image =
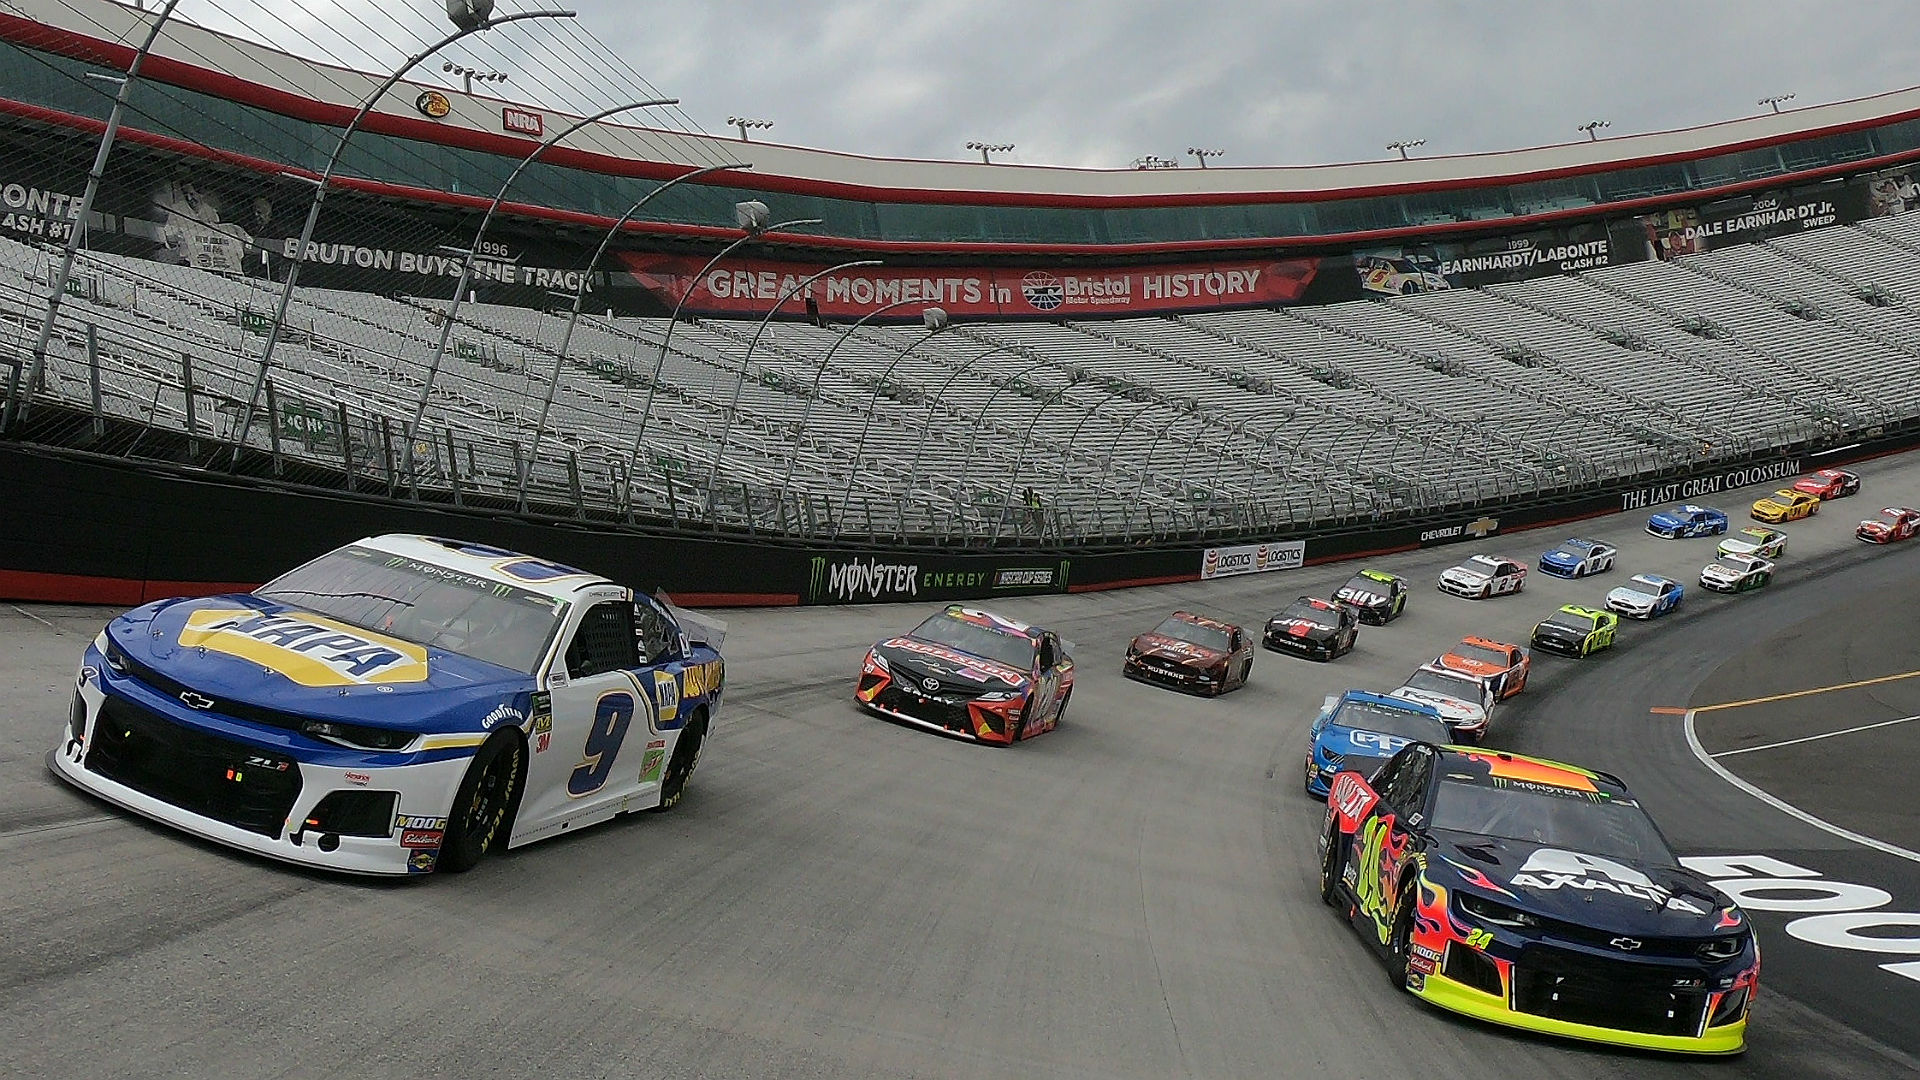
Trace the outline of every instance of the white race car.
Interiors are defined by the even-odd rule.
[[[1700,582],[1705,589],[1725,593],[1742,592],[1764,587],[1770,582],[1774,571],[1774,564],[1767,560],[1748,555],[1730,554],[1720,556],[1702,568]]]
[[[213,841],[286,861],[346,872],[395,875],[468,869],[490,850],[518,846],[637,810],[678,803],[710,730],[723,682],[722,629],[592,574],[496,548],[420,536],[387,535],[338,548],[248,594],[158,601],[115,618],[84,651],[66,728],[48,761],[58,776],[117,805]]]
[[[1495,700],[1492,679],[1475,677],[1434,664],[1426,664],[1415,670],[1402,686],[1390,692],[1391,697],[1430,706],[1437,710],[1455,740],[1464,743],[1478,743],[1483,741]]]
[[[1776,559],[1786,551],[1788,535],[1780,530],[1759,526],[1744,528],[1720,542],[1717,548],[1718,553],[1722,555],[1734,554],[1747,555],[1769,560]]]
[[[1437,585],[1441,590],[1457,596],[1480,599],[1521,592],[1524,588],[1528,570],[1525,565],[1511,559],[1483,554],[1476,554],[1461,564],[1444,571]]]

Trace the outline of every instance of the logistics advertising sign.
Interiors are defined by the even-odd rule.
[[[1203,580],[1249,574],[1298,569],[1304,564],[1305,541],[1286,541],[1266,544],[1208,548],[1202,553],[1200,576]]]
[[[827,275],[791,296],[785,307],[794,314],[806,313],[809,299],[821,316],[858,318],[879,306],[901,302],[939,306],[960,317],[1005,316],[1044,318],[1107,316],[1300,302],[1318,273],[1318,257],[1086,270],[940,267],[916,268],[860,267]],[[700,274],[707,260],[694,256],[623,252],[616,254],[637,281],[669,307],[684,300],[686,311],[760,316],[807,277],[825,268],[817,264],[738,258]]]

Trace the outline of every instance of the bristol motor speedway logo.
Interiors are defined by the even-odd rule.
[[[177,641],[183,647],[211,650],[256,663],[307,687],[342,687],[351,685],[422,682],[429,675],[425,648],[312,614],[300,613],[268,614],[246,609],[207,609],[190,613]]]
[[[1037,310],[1050,311],[1059,308],[1064,302],[1064,286],[1058,277],[1045,271],[1033,271],[1024,276],[1022,283],[1022,293],[1027,302]]]
[[[1260,545],[1247,545],[1208,549],[1204,551],[1200,576],[1203,580],[1238,575],[1296,569],[1303,565],[1305,543],[1301,541],[1287,541]]]

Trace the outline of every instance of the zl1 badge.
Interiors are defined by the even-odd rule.
[[[665,755],[665,740],[655,740],[650,742],[643,756],[642,768],[639,780],[643,783],[657,782],[660,778]]]

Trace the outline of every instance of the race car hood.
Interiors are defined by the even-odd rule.
[[[1878,534],[1886,534],[1892,532],[1892,525],[1881,519],[1866,519],[1859,522],[1856,531],[1860,531]]]
[[[1546,552],[1542,556],[1542,561],[1557,566],[1568,567],[1577,566],[1585,556],[1581,553],[1566,548],[1557,548]]]
[[[135,676],[166,696],[199,695],[213,703],[192,706],[243,715],[250,709],[298,717],[418,732],[480,731],[525,721],[535,685],[531,675],[351,626],[297,607],[242,594],[196,599],[158,601],[111,621],[106,633]]]
[[[1480,704],[1451,696],[1416,688],[1403,686],[1390,692],[1389,696],[1399,699],[1432,706],[1445,720],[1459,721],[1476,721],[1485,717],[1485,711]]]
[[[1448,874],[1481,895],[1532,914],[1606,932],[1641,937],[1687,938],[1723,935],[1744,925],[1744,920],[1729,925],[1722,916],[1730,902],[1702,877],[1680,867],[1636,864],[1521,841],[1433,829],[1434,844],[1428,866],[1429,876]]]
[[[1732,582],[1737,581],[1751,571],[1724,567],[1716,563],[1703,567],[1701,574],[1702,579],[1720,582]]]
[[[1329,724],[1316,739],[1317,747],[1341,755],[1341,769],[1358,772],[1370,777],[1380,765],[1411,740],[1400,737]]]
[[[1274,617],[1267,625],[1267,632],[1271,635],[1288,637],[1313,641],[1326,641],[1336,636],[1338,632],[1337,627],[1298,618]]]
[[[1649,526],[1668,531],[1683,529],[1688,523],[1688,519],[1665,513],[1657,513],[1649,517]]]
[[[1210,668],[1227,658],[1226,653],[1200,645],[1152,633],[1137,636],[1130,647],[1141,656],[1161,659],[1200,669]]]
[[[1735,554],[1750,555],[1756,552],[1761,545],[1755,542],[1730,538],[1719,543],[1717,550],[1724,554]]]
[[[943,683],[976,687],[985,692],[1005,692],[1023,690],[1028,684],[1028,675],[998,661],[965,653],[947,646],[904,636],[880,642],[873,648],[893,671],[914,678],[935,678]]]
[[[1334,593],[1333,597],[1337,602],[1368,609],[1386,606],[1391,600],[1386,594],[1362,588],[1344,586]]]
[[[1591,628],[1582,629],[1572,628],[1550,623],[1541,623],[1534,628],[1533,635],[1536,640],[1556,641],[1577,644],[1585,640],[1591,632]]]
[[[1619,605],[1635,610],[1649,610],[1658,603],[1658,596],[1622,586],[1614,588],[1607,594],[1606,604],[1610,606]]]

